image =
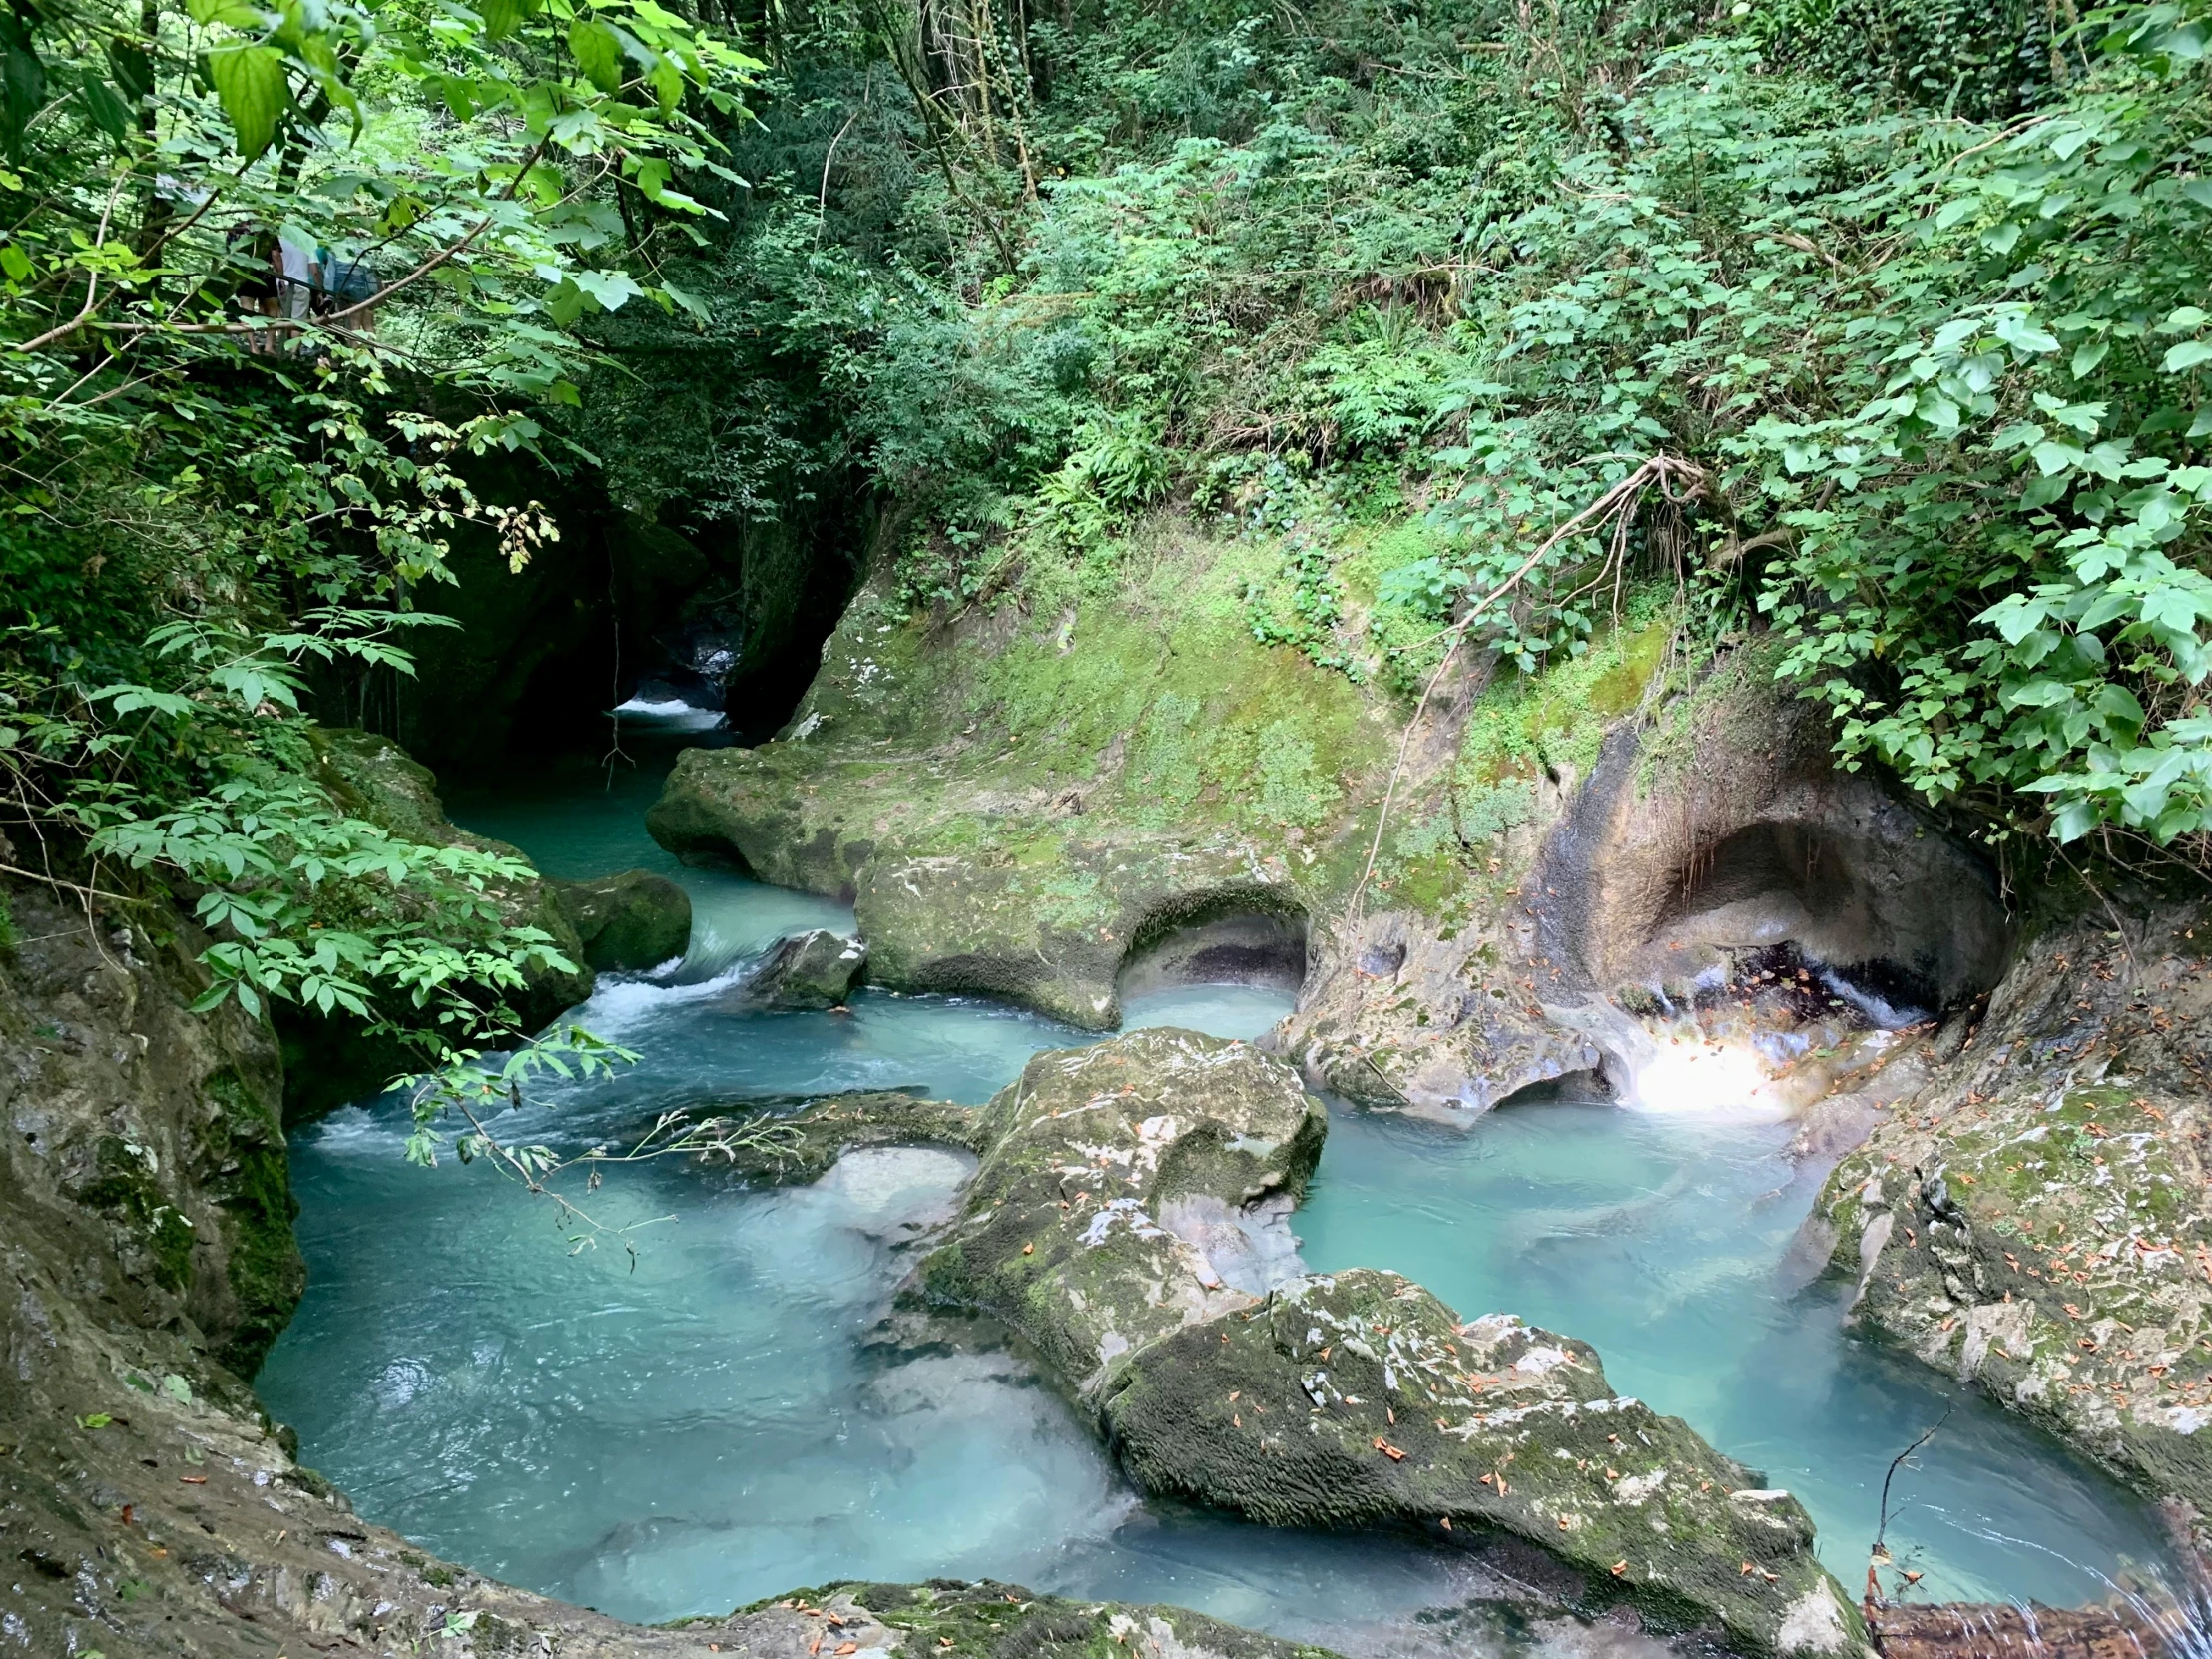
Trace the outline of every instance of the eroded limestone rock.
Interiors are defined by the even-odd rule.
[[[1627,1600],[1677,1628],[1717,1627],[1742,1652],[1842,1652],[1856,1644],[1855,1622],[1812,1553],[1813,1525],[1800,1503],[1709,1447],[1687,1424],[1613,1391],[1591,1347],[1496,1314],[1463,1324],[1430,1293],[1396,1275],[1365,1269],[1289,1282],[1257,1308],[1190,1325],[1133,1356],[1102,1400],[1102,1416],[1124,1465],[1141,1486],[1282,1525],[1341,1526],[1395,1522],[1470,1534],[1501,1530],[1532,1540],[1587,1577],[1586,1601]]]
[[[784,1008],[829,1008],[844,1003],[868,964],[868,951],[863,942],[826,929],[815,929],[778,940],[744,988],[746,999]]]
[[[950,1239],[919,1270],[931,1297],[987,1311],[1017,1330],[1079,1396],[1094,1400],[1134,1350],[1195,1322],[1249,1307],[1266,1285],[1241,1290],[1228,1273],[1249,1277],[1252,1263],[1288,1264],[1288,1212],[1319,1158],[1327,1115],[1290,1068],[1244,1045],[1178,1030],[1143,1030],[1095,1047],[1042,1053],[984,1109],[980,1130],[987,1148]],[[1219,1228],[1243,1241],[1224,1250]]]

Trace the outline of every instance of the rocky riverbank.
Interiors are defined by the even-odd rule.
[[[2021,949],[1977,1024],[1962,1016],[1945,1034],[1950,1058],[1834,1170],[1809,1226],[1815,1248],[1856,1283],[1857,1323],[2037,1421],[2148,1496],[2176,1505],[2202,1548],[2212,1541],[2212,1213],[2207,1209],[2206,1100],[2212,1041],[2212,924],[2201,907],[2150,903],[2049,924]]]
[[[277,1044],[232,1004],[207,1016],[189,1010],[205,980],[193,959],[204,940],[173,911],[150,905],[98,919],[34,886],[0,886],[10,930],[0,957],[0,1253],[13,1293],[0,1304],[0,1545],[7,1561],[0,1647],[58,1659],[255,1659],[318,1653],[640,1659],[718,1651],[775,1659],[820,1655],[829,1637],[851,1659],[923,1654],[968,1659],[1128,1646],[1191,1659],[1322,1659],[1322,1651],[1239,1630],[1182,1609],[1070,1603],[1000,1584],[839,1585],[665,1629],[645,1629],[506,1586],[430,1556],[354,1514],[345,1497],[295,1460],[290,1432],[262,1412],[247,1380],[298,1300],[304,1273],[292,1242]]]
[[[983,992],[1098,1030],[1117,1023],[1122,989],[1163,969],[1301,984],[1299,1011],[1274,1041],[1315,1084],[1364,1103],[1462,1121],[1525,1089],[1620,1072],[1629,1060],[1581,1010],[1621,989],[1666,988],[1683,1001],[1755,950],[1783,946],[1929,1008],[1986,991],[2002,969],[2008,924],[1988,869],[1865,776],[1834,769],[1825,725],[1775,689],[1770,662],[1750,644],[1693,665],[1673,656],[1671,615],[1634,608],[1584,656],[1530,678],[1498,678],[1480,661],[1448,676],[1415,725],[1390,688],[1254,639],[1242,600],[1250,549],[1186,539],[1151,574],[1045,614],[1009,600],[947,621],[908,613],[879,579],[850,606],[793,723],[775,744],[684,755],[648,823],[666,847],[854,903],[873,982],[896,989]]]

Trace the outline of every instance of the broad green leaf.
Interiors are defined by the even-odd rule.
[[[289,106],[290,96],[283,52],[274,47],[254,44],[218,48],[208,54],[208,71],[236,136],[240,153],[249,159],[259,156],[273,140],[278,120]]]
[[[642,294],[644,290],[627,273],[616,271],[580,271],[571,274],[569,278],[580,290],[589,295],[605,310],[612,311],[620,308],[628,299]]]
[[[2182,372],[2212,360],[2212,341],[2192,340],[2178,343],[2167,351],[2162,362],[2163,371],[2170,373]]]
[[[613,94],[620,89],[622,49],[620,38],[612,27],[602,22],[580,18],[571,23],[568,33],[568,43],[572,55],[589,81],[603,93]]]
[[[81,93],[94,124],[112,139],[121,141],[130,129],[130,112],[122,99],[100,76],[87,72],[81,84]]]

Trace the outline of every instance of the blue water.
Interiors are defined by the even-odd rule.
[[[346,1110],[295,1135],[291,1160],[310,1290],[257,1382],[267,1403],[367,1515],[477,1569],[637,1620],[668,1620],[838,1577],[994,1576],[1074,1595],[1167,1601],[1365,1655],[1523,1648],[1549,1639],[1443,1617],[1486,1584],[1463,1557],[1398,1538],[1287,1534],[1139,1502],[1061,1398],[988,1341],[961,1352],[907,1346],[890,1302],[920,1234],[951,1208],[970,1161],[930,1148],[854,1154],[814,1188],[739,1192],[673,1162],[623,1167],[587,1197],[594,1235],[481,1165],[404,1166],[399,1110],[389,1102]],[[1554,1105],[1496,1113],[1466,1133],[1342,1110],[1298,1227],[1314,1267],[1384,1266],[1417,1278],[1466,1315],[1506,1309],[1595,1343],[1616,1385],[1681,1416],[1809,1503],[1829,1566],[1850,1586],[1862,1578],[1883,1468],[1911,1437],[1949,1408],[1950,1422],[1900,1478],[1890,1542],[1939,1595],[2082,1600],[2161,1547],[2137,1504],[1999,1411],[1842,1337],[1831,1292],[1791,1297],[1775,1272],[1813,1194],[1779,1155],[1788,1130]],[[731,995],[749,957],[784,931],[852,923],[838,905],[676,864],[642,834],[656,771],[477,800],[450,792],[458,821],[519,844],[554,875],[657,867],[685,883],[697,906],[693,952],[667,981],[609,978],[578,1017],[642,1056],[618,1079],[556,1089],[499,1122],[503,1134],[571,1148],[615,1137],[658,1111],[759,1097],[897,1086],[979,1103],[1040,1049],[1095,1039],[1036,1017],[965,999],[858,993],[848,1014],[762,1012]],[[1133,1000],[1126,1018],[1252,1039],[1289,1010],[1280,993],[1218,985]]]

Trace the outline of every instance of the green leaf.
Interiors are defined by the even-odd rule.
[[[521,0],[478,0],[478,11],[483,20],[487,37],[497,40],[513,33],[520,27],[525,15]]]
[[[616,271],[579,271],[571,274],[570,278],[580,290],[588,294],[605,310],[612,311],[620,308],[629,298],[641,295],[644,290],[627,273]]]
[[[0,243],[0,269],[10,279],[21,282],[30,276],[33,268],[31,261],[20,246],[12,242]]]
[[[0,125],[11,152],[19,147],[22,135],[45,102],[46,82],[44,66],[27,46],[10,42],[0,66]]]
[[[130,129],[130,112],[123,100],[102,78],[88,72],[81,83],[81,92],[94,124],[112,139],[121,141]]]
[[[579,18],[571,24],[568,35],[570,51],[583,73],[601,92],[611,94],[620,89],[622,51],[620,39],[614,29],[605,23]]]
[[[2099,338],[2083,342],[2074,352],[2070,364],[2070,372],[2075,379],[2085,377],[2104,361],[2110,350],[2110,340]]]
[[[208,72],[236,136],[240,154],[249,159],[259,156],[273,141],[278,121],[291,102],[283,52],[272,46],[240,45],[218,48],[208,54]]]
[[[150,58],[145,50],[136,46],[112,41],[106,48],[106,57],[112,77],[125,98],[134,105],[154,92],[154,77]]]
[[[2182,372],[2212,360],[2212,341],[2192,340],[2178,343],[2169,349],[2162,362],[2163,371],[2170,373]]]

